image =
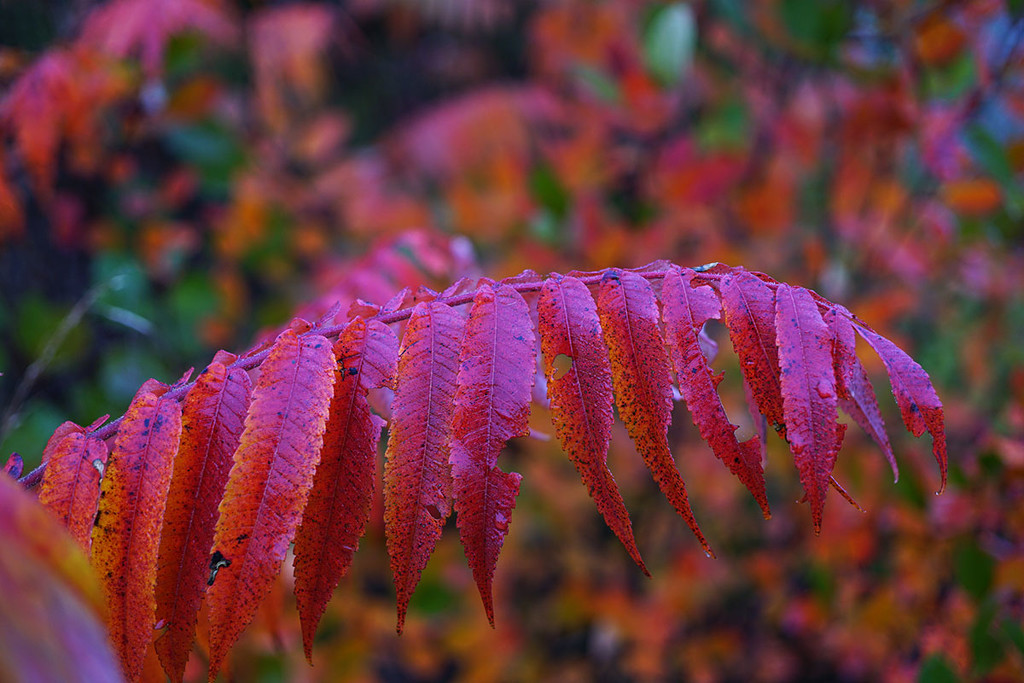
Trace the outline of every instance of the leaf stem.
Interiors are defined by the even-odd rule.
[[[710,267],[696,268],[697,274],[693,281],[714,286],[723,278],[737,269],[720,263]],[[228,367],[250,370],[260,366],[270,353],[271,348],[265,348],[258,352],[240,357]],[[369,318],[390,325],[406,320],[411,316],[415,307],[408,307],[387,313],[379,313]],[[453,307],[472,303],[477,291],[475,287],[473,290],[448,297],[439,297],[435,300]],[[507,283],[521,294],[540,291],[546,278],[539,275],[536,280],[530,280]],[[33,488],[41,482],[47,463],[44,462],[18,481],[26,488]],[[181,401],[196,382],[192,381],[173,384],[163,397]],[[314,327],[302,334],[316,333],[328,338],[336,338],[348,322],[324,327]],[[114,435],[123,420],[123,415],[92,433],[96,438],[107,439]],[[587,286],[599,284],[611,268],[591,273],[574,273]],[[633,271],[649,280],[664,279],[672,268],[645,270],[641,268]],[[749,271],[773,289],[777,289],[779,282],[761,272]],[[835,305],[812,291],[812,295],[821,310],[833,309]],[[856,324],[866,328],[865,324],[854,317]]]

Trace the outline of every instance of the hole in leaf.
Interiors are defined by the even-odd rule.
[[[553,371],[552,376],[552,380],[559,380],[567,374],[573,368],[573,360],[569,355],[559,353],[554,357],[552,364]]]
[[[222,553],[218,550],[211,555],[210,568],[210,574],[207,585],[212,586],[220,569],[231,565],[231,560],[226,559]]]
[[[429,514],[436,520],[441,520],[442,516],[439,508],[435,505],[429,505],[426,509]]]

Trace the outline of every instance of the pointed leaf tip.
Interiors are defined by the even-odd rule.
[[[609,528],[614,532],[636,564],[649,575],[636,545],[628,512],[614,479],[607,466],[607,455],[613,418],[611,368],[595,303],[585,284],[573,276],[554,276],[544,282],[538,304],[539,327],[542,353],[554,428],[563,449],[576,467]],[[572,359],[572,367],[560,377],[555,376],[555,359],[561,353]]]
[[[417,303],[409,320],[400,348],[391,426],[385,461],[385,529],[397,599],[397,632],[402,632],[408,604],[450,511],[452,485],[449,458],[460,343],[465,325],[463,316],[443,303],[434,301]]]
[[[616,407],[636,447],[661,490],[700,542],[706,554],[714,555],[698,525],[689,504],[685,486],[668,445],[667,436],[672,407],[671,373],[664,343],[658,327],[658,308],[653,289],[644,277],[628,271],[610,270],[600,283],[597,307],[611,365]]]
[[[935,493],[940,494],[945,490],[947,481],[948,463],[943,407],[927,373],[920,365],[891,341],[864,326],[855,323],[856,330],[881,358],[889,376],[892,389],[906,427],[914,436],[920,436],[926,431],[933,436],[933,455],[940,469],[941,480],[940,489]]]
[[[492,588],[493,574],[509,525],[521,479],[520,474],[503,472],[497,465],[497,459],[506,442],[511,438],[528,434],[528,418],[536,364],[535,339],[529,308],[522,296],[512,286],[483,284],[474,298],[461,349],[455,401],[451,455],[454,501],[461,541],[480,593],[489,622],[494,627]]]
[[[882,451],[894,475],[894,482],[898,480],[899,474],[897,465],[873,388],[865,370],[856,354],[856,335],[848,313],[844,308],[838,307],[827,311],[824,316],[834,340],[834,362],[840,406],[875,442]]]
[[[833,366],[833,341],[813,298],[807,290],[780,284],[776,293],[776,313],[775,320],[786,433],[809,502],[816,531],[820,530],[825,499],[836,458],[845,430],[838,422],[836,381]]]
[[[758,503],[766,520],[771,516],[767,498],[762,462],[762,445],[756,436],[740,444],[735,435],[736,425],[730,423],[717,392],[717,381],[702,350],[700,332],[707,321],[721,316],[721,301],[710,286],[693,287],[694,272],[674,270],[666,276],[662,289],[663,313],[667,339],[680,390],[690,412],[693,422],[714,453],[748,489]]]
[[[348,569],[370,517],[377,461],[377,451],[383,421],[371,413],[367,398],[367,390],[390,384],[394,375],[399,343],[391,328],[377,321],[355,317],[342,331],[333,348],[338,367],[321,456],[301,523],[295,537],[295,594],[299,612],[306,658],[312,664],[312,645],[317,627],[335,588]]]

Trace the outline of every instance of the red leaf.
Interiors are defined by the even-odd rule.
[[[306,658],[311,660],[313,636],[333,591],[347,571],[369,520],[373,495],[378,446],[383,420],[370,412],[366,394],[369,389],[390,384],[394,375],[399,343],[390,327],[373,320],[367,322],[358,316],[349,323],[333,347],[340,369],[335,379],[334,392],[321,455],[303,518],[295,537],[295,591],[301,622]]]
[[[731,342],[739,358],[741,369],[759,410],[784,438],[785,428],[783,402],[779,379],[780,375],[775,326],[775,295],[765,283],[746,271],[738,270],[723,278],[721,287],[723,303]]]
[[[48,463],[59,446],[66,436],[75,433],[83,433],[85,430],[77,424],[71,421],[66,421],[55,429],[54,433],[50,436],[43,451],[42,458],[42,462]]]
[[[858,324],[856,328],[858,332],[876,352],[884,363],[905,425],[914,436],[921,436],[926,430],[933,436],[933,454],[940,468],[941,476],[940,494],[945,489],[947,476],[947,450],[942,405],[925,370],[891,341]]]
[[[182,420],[182,437],[169,491],[160,548],[156,587],[156,619],[167,628],[156,640],[156,650],[164,670],[172,680],[181,681],[195,634],[197,611],[205,593],[209,569],[209,558],[220,501],[223,495],[234,453],[237,448],[250,398],[251,384],[247,373],[239,368],[230,369],[226,367],[236,359],[232,353],[220,352],[200,376],[184,400]]]
[[[164,54],[168,42],[176,34],[191,30],[201,33],[219,42],[229,42],[235,37],[235,27],[214,3],[202,0],[114,0],[91,12],[83,30],[82,41],[120,59],[137,53],[147,76],[156,78],[163,69]]]
[[[837,454],[845,431],[845,425],[838,425],[836,384],[832,360],[832,338],[808,290],[780,284],[776,293],[776,326],[786,433],[811,509],[816,533],[820,531],[823,508]]]
[[[509,285],[483,284],[475,295],[461,350],[453,423],[453,435],[450,458],[454,488],[454,503],[461,540],[489,620],[493,627],[492,581],[494,569],[505,537],[521,479],[518,473],[506,473],[496,466],[498,456],[509,438],[528,435],[528,417],[536,363],[533,326],[528,305],[519,293]]]
[[[50,451],[48,464],[43,476],[39,494],[39,501],[52,512],[67,529],[88,555],[91,545],[91,536],[100,498],[100,485],[108,459],[108,448],[105,442],[92,436],[80,427],[69,422],[58,428],[58,432],[66,431],[65,425],[71,425],[80,431],[69,431]]]
[[[464,317],[443,303],[427,302],[416,304],[402,340],[385,469],[385,524],[388,551],[396,589],[398,614],[397,631],[402,631],[408,603],[450,512],[451,489],[450,446],[459,349],[465,325]]]
[[[0,536],[3,540],[0,565],[0,681],[51,681],[93,683],[112,683],[123,680],[116,658],[111,650],[102,621],[103,606],[99,587],[84,555],[55,519],[14,481],[0,475]]]
[[[24,211],[14,186],[7,177],[3,170],[5,167],[3,151],[0,151],[0,244],[9,239],[22,237],[25,232],[25,218]]]
[[[74,108],[78,90],[74,83],[74,67],[71,56],[63,50],[56,50],[47,53],[30,67],[14,82],[0,106],[0,120],[13,134],[16,144],[37,189],[51,188],[56,165],[56,157],[69,110]]]
[[[282,332],[263,363],[219,511],[210,566],[212,585],[208,593],[211,626],[210,679],[214,678],[229,648],[256,614],[260,601],[271,587],[300,522],[318,462],[333,389],[335,361],[328,340],[314,333],[299,337],[291,328]]]
[[[758,502],[766,519],[770,518],[761,455],[763,447],[757,436],[739,444],[735,435],[736,426],[730,423],[716,389],[722,377],[714,375],[702,350],[700,332],[707,320],[720,318],[721,312],[721,301],[710,286],[693,287],[692,282],[695,273],[688,269],[681,271],[674,269],[665,276],[662,290],[663,312],[667,336],[680,390],[701,436],[711,447],[714,453],[747,488]]]
[[[554,427],[563,448],[575,465],[608,526],[622,542],[630,556],[644,572],[648,573],[635,542],[629,515],[614,479],[607,467],[607,455],[613,418],[611,369],[594,300],[586,286],[575,277],[553,274],[542,286],[538,307],[541,346]],[[556,357],[566,355],[573,364],[568,372],[556,378]]]
[[[24,463],[22,457],[16,452],[11,454],[3,467],[3,472],[12,479],[16,479],[20,478],[24,467]]]
[[[147,648],[153,636],[155,600],[154,595],[160,533],[173,464],[181,433],[181,406],[177,401],[160,398],[166,387],[148,381],[133,400],[119,428],[102,483],[98,517],[92,536],[93,546],[92,563],[103,587],[108,607],[108,627],[112,644],[120,657],[125,676],[132,681],[139,677]]]
[[[834,361],[840,407],[861,426],[882,450],[893,471],[894,477],[898,482],[898,469],[873,387],[867,374],[856,354],[856,338],[849,312],[844,308],[840,307],[826,312],[824,318],[832,333],[835,344]]]
[[[671,371],[663,340],[658,327],[658,307],[652,287],[644,277],[628,271],[610,270],[603,277],[599,288],[597,307],[609,355],[616,403],[619,413],[637,449],[664,494],[698,539],[707,555],[714,555],[699,528],[689,504],[684,482],[678,470],[667,441],[667,433],[673,404]]]

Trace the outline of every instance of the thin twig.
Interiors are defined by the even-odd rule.
[[[63,318],[49,339],[38,357],[29,365],[16,388],[0,423],[0,443],[6,438],[19,414],[21,405],[53,360],[67,336],[80,322],[83,317],[99,298],[115,285],[116,277],[90,289],[79,299]]]

